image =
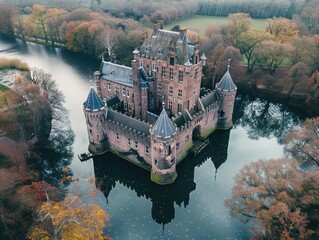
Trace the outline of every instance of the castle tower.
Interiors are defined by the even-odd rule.
[[[166,112],[164,106],[163,109],[155,124],[151,127],[150,131],[151,141],[151,157],[152,163],[151,176],[151,180],[159,184],[164,185],[172,183],[177,178],[176,167],[176,127],[169,118]]]
[[[106,111],[105,104],[97,94],[92,85],[92,80],[91,85],[89,93],[87,99],[83,104],[83,109],[86,120],[87,128],[89,139],[89,152],[100,153],[104,152],[104,148],[103,143],[105,141],[106,135],[104,130],[105,116]]]
[[[216,91],[218,95],[219,99],[218,123],[217,126],[220,129],[226,129],[231,128],[233,124],[232,122],[232,118],[235,99],[237,88],[235,84],[233,82],[231,76],[229,72],[229,63],[226,72],[220,81],[216,85]]]

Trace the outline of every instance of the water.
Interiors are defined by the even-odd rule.
[[[186,159],[177,167],[178,177],[175,183],[169,186],[158,186],[150,182],[148,172],[138,168],[111,154],[107,154],[91,161],[81,163],[77,158],[77,154],[87,150],[88,142],[85,122],[82,110],[82,104],[86,99],[89,89],[88,73],[98,69],[100,62],[85,56],[56,48],[45,47],[37,44],[23,42],[19,40],[6,40],[0,38],[0,57],[18,58],[24,61],[31,67],[41,68],[51,74],[66,97],[65,107],[69,110],[69,117],[75,137],[72,147],[74,154],[68,162],[74,176],[87,179],[95,175],[97,188],[101,189],[94,198],[86,200],[98,204],[110,214],[110,224],[105,231],[115,239],[245,239],[249,237],[248,226],[231,217],[228,210],[224,206],[224,200],[230,196],[234,175],[247,163],[261,159],[279,158],[284,156],[282,143],[285,134],[293,127],[300,123],[300,116],[282,105],[272,103],[239,95],[236,100],[236,106],[234,114],[234,128],[229,131],[219,131],[210,136],[211,144],[196,158],[191,156]],[[92,185],[81,183],[81,189],[89,190]]]

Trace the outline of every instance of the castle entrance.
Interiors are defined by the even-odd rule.
[[[202,138],[201,135],[200,129],[200,125],[198,125],[193,129],[192,138],[193,142],[195,140],[200,140]]]

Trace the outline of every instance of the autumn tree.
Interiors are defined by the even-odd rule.
[[[294,130],[289,134],[287,135],[286,140],[286,144],[285,150],[290,154],[297,159],[301,166],[306,167],[314,167],[319,168],[319,117],[315,118],[309,119],[303,123],[299,129]]]
[[[242,34],[248,31],[252,26],[252,21],[251,17],[247,14],[241,13],[235,13],[237,14],[232,14],[228,16],[229,20],[229,22],[223,30],[226,40],[227,40],[233,45],[238,48],[238,44],[239,38]]]
[[[273,75],[278,67],[279,67],[288,56],[292,48],[290,44],[285,43],[281,43],[277,41],[267,40],[269,41],[264,41],[259,44],[257,49],[258,61],[261,66],[265,68],[268,68],[271,75]]]
[[[294,37],[299,35],[299,31],[296,24],[292,21],[288,19],[284,18],[272,18],[274,19],[269,19],[267,22],[266,31],[268,32],[278,40],[282,42],[287,42],[291,41]]]
[[[299,82],[304,83],[302,82],[307,82],[309,78],[310,69],[306,64],[302,62],[299,62],[295,64],[289,69],[289,73],[288,75],[291,85],[289,92],[289,95],[293,92],[296,86]]]
[[[296,160],[290,159],[279,159],[265,161],[263,160],[251,163],[243,167],[235,177],[235,183],[233,187],[231,197],[225,201],[226,206],[231,210],[231,214],[240,218],[241,221],[246,222],[252,221],[254,224],[252,228],[253,233],[257,239],[310,239],[311,235],[318,237],[318,217],[317,217],[319,197],[319,172],[304,173],[300,171]]]
[[[14,37],[15,34],[14,29],[15,24],[15,20],[18,14],[18,12],[15,6],[11,4],[7,3],[0,3],[0,33],[10,37]]]
[[[266,39],[270,39],[269,35],[263,32],[255,30],[250,30],[240,34],[237,38],[236,44],[235,47],[239,49],[241,53],[245,58],[247,63],[247,71],[248,73],[252,73],[254,67],[258,60],[258,56],[256,52],[257,47],[259,43]]]

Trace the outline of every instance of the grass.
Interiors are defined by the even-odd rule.
[[[3,168],[10,168],[12,165],[12,163],[9,157],[6,155],[2,153],[0,153],[0,169]]]
[[[0,61],[0,69],[16,69],[20,70],[25,71],[29,70],[29,68],[27,64],[18,59],[14,58],[13,59],[1,58]]]
[[[200,15],[196,15],[190,18],[172,22],[172,23],[165,25],[164,24],[165,29],[170,29],[176,25],[178,25],[181,27],[185,27],[192,30],[196,30],[201,34],[199,35],[203,35],[206,28],[210,25],[215,24],[219,25],[226,24],[228,23],[228,19],[227,17],[207,16]],[[266,29],[266,25],[267,19],[253,19],[253,28],[259,30],[264,30]]]

